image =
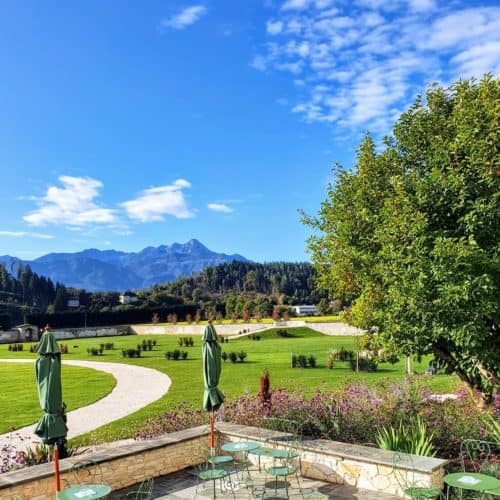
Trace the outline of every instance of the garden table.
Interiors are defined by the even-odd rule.
[[[462,490],[476,491],[486,495],[496,496],[500,496],[500,480],[495,478],[495,477],[479,473],[463,472],[458,472],[445,475],[443,479],[448,486],[447,493],[447,498],[449,498],[450,487],[457,488],[460,492],[460,496],[462,496]]]
[[[251,478],[250,473],[248,466],[248,456],[249,452],[256,450],[261,447],[258,443],[254,442],[230,442],[222,445],[221,449],[225,451],[233,454],[240,453],[244,453],[244,463],[247,473],[247,478]]]
[[[57,494],[57,500],[94,500],[106,497],[112,490],[109,486],[102,484],[87,484],[83,485],[77,486],[67,488]]]

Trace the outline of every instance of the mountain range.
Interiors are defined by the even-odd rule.
[[[54,283],[59,282],[65,285],[90,291],[121,291],[129,289],[140,289],[199,272],[206,267],[234,261],[248,261],[245,257],[237,254],[229,255],[211,251],[195,238],[183,244],[177,243],[155,247],[147,247],[138,252],[127,252],[112,250],[89,249],[74,253],[51,253],[30,261],[22,260],[8,255],[0,256],[0,260],[9,270],[20,264],[30,266],[33,271],[40,275],[50,278]]]

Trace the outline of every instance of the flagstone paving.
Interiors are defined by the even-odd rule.
[[[116,380],[116,385],[111,393],[96,402],[68,413],[68,438],[72,438],[86,433],[113,421],[130,414],[155,401],[168,392],[172,380],[165,374],[154,369],[120,363],[99,362],[76,360],[64,360],[61,364],[90,368],[112,374]],[[33,432],[36,424],[32,424],[15,431],[0,435],[0,447],[5,443],[20,445],[23,450],[28,444],[39,442]],[[33,359],[1,359],[0,362],[15,362],[34,363]]]
[[[190,500],[197,499],[202,500],[213,498],[213,482],[198,483],[195,468],[189,468],[169,475],[156,478],[153,491],[152,499],[163,500]],[[385,500],[395,500],[400,497],[388,495],[382,493],[365,490],[359,490],[351,486],[333,484],[311,479],[301,478],[300,482],[304,495],[300,495],[295,478],[289,482],[289,498],[294,500],[301,498],[312,500],[316,499]],[[276,496],[274,489],[274,481],[268,477],[266,482],[265,475],[256,471],[252,471],[252,488],[247,488],[243,482],[237,484],[233,491],[229,490],[221,492],[218,482],[216,492],[218,498],[233,498],[242,499],[263,498],[267,500],[286,498],[283,480],[279,482]],[[125,498],[127,493],[137,490],[139,485],[135,485],[131,487],[113,492],[106,498],[110,500],[120,500]]]

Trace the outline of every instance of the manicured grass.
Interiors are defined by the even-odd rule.
[[[347,363],[337,363],[332,371],[326,368],[327,356],[330,349],[342,346],[349,349],[355,349],[356,339],[352,337],[324,335],[305,327],[286,328],[294,336],[290,338],[278,338],[275,329],[260,333],[261,341],[250,340],[246,335],[221,345],[224,352],[245,350],[249,354],[244,363],[231,364],[228,360],[223,366],[220,387],[225,393],[228,400],[234,399],[245,391],[257,394],[261,372],[267,368],[270,373],[272,387],[285,387],[294,388],[306,395],[313,393],[318,388],[340,388],[350,382],[362,381],[368,384],[393,380],[402,380],[404,376],[404,359],[394,365],[382,364],[376,373],[352,372]],[[71,353],[63,356],[67,359],[89,359],[134,364],[157,369],[171,377],[172,383],[170,390],[164,397],[133,414],[100,428],[92,433],[74,440],[79,444],[86,444],[90,442],[109,441],[132,436],[148,417],[162,413],[176,404],[186,401],[197,407],[201,406],[203,390],[201,336],[193,335],[194,347],[179,347],[189,353],[188,360],[168,361],[164,359],[164,351],[179,348],[178,339],[182,336],[152,335],[148,336],[128,336],[105,339],[90,338],[70,341],[79,348],[71,348]],[[460,384],[455,376],[424,377],[435,391],[450,392]],[[144,340],[156,340],[157,344],[153,351],[145,351],[140,358],[126,359],[121,356],[121,348],[134,348]],[[318,368],[299,369],[290,367],[291,352],[298,354],[315,355],[318,363]],[[98,347],[100,342],[114,342],[115,350],[105,351],[103,356],[93,357],[86,353],[87,347]],[[10,353],[5,346],[0,346],[0,357],[23,357],[23,353]],[[413,366],[416,371],[422,373],[428,365],[428,360],[424,359]]]
[[[30,363],[0,363],[0,378],[3,382],[0,394],[0,434],[35,422],[40,418],[42,413],[40,408],[34,373],[34,365]],[[114,387],[116,382],[111,374],[87,368],[62,365],[63,382],[63,399],[67,405],[67,412],[96,401],[109,394]]]

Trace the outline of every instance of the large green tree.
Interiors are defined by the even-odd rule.
[[[499,94],[500,80],[487,75],[480,81],[461,81],[448,88],[433,86],[396,122],[392,137],[384,139],[384,149],[378,153],[369,135],[359,147],[356,167],[348,172],[336,166],[335,177],[317,217],[304,217],[304,221],[316,230],[308,242],[319,285],[333,296],[351,301],[350,322],[364,328],[378,327],[379,334],[388,348],[403,354],[433,354],[439,365],[456,374],[470,387],[479,390],[487,400],[498,389],[500,360],[500,237]]]

